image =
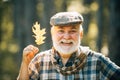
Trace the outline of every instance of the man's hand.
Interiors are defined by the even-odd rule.
[[[28,45],[28,46],[24,48],[23,53],[23,61],[27,62],[29,64],[30,61],[32,60],[36,53],[38,53],[39,49],[36,47],[32,45]]]
[[[33,58],[35,55],[39,50],[38,48],[32,45],[28,45],[25,49],[24,47],[23,54],[23,58],[20,69],[19,74],[17,78],[17,80],[29,80],[28,67],[28,66],[30,62]]]

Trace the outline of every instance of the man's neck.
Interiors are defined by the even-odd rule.
[[[67,54],[61,53],[58,54],[62,57],[60,58],[65,58],[65,59],[69,58],[72,54],[72,53]]]

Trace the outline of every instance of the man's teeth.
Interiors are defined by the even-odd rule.
[[[68,44],[72,44],[72,42],[63,42],[63,41],[60,43]]]

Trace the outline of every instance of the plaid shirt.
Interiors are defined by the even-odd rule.
[[[90,50],[87,53],[87,59],[86,63],[83,68],[78,71],[77,72],[73,74],[67,75],[66,76],[61,74],[62,73],[57,72],[56,67],[52,64],[51,59],[51,50],[47,50],[49,51],[42,52],[36,55],[34,59],[33,59],[29,65],[29,71],[30,77],[29,75],[30,80],[120,80],[120,67],[119,67],[109,60],[110,59],[106,57],[100,53],[94,52]],[[71,66],[73,63],[75,59],[75,55],[72,55],[68,61],[65,66]],[[61,67],[62,66],[63,66],[60,56],[56,54],[55,57],[55,58]]]

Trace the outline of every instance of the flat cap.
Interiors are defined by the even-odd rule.
[[[61,12],[57,13],[51,17],[50,22],[51,25],[54,26],[59,26],[62,25],[60,26],[64,25],[75,24],[81,24],[83,22],[83,18],[82,15],[77,12]]]

